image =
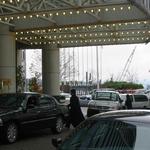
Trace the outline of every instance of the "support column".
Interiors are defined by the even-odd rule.
[[[59,84],[59,49],[57,47],[53,47],[47,46],[48,47],[44,47],[42,51],[42,73],[43,77],[42,75],[43,87],[43,93],[51,95],[54,95],[59,94],[60,89]]]
[[[0,93],[9,92],[16,92],[16,49],[15,38],[15,34],[10,32],[9,31],[9,27],[6,25],[0,25]]]

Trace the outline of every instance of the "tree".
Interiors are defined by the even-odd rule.
[[[32,54],[31,59],[32,62],[29,68],[30,74],[32,77],[38,77],[39,79],[42,78],[42,62],[41,51],[35,50],[33,52],[33,56]]]
[[[60,52],[60,70],[59,68],[60,72],[60,81],[72,81],[70,80],[75,81],[75,74],[79,73],[78,72],[76,68],[78,67],[76,67],[78,64],[74,62],[77,62],[77,58],[75,54],[74,55],[74,50],[72,53],[68,52],[72,50],[70,50],[62,49]]]
[[[33,54],[31,57],[31,64],[29,68],[30,73],[31,77],[29,80],[29,91],[34,92],[41,92],[42,90],[41,85],[41,81],[40,83],[42,76],[42,67],[41,63],[42,65],[41,51],[35,50],[34,49]]]
[[[125,82],[111,81],[106,81],[102,86],[102,87],[107,88],[112,88],[116,90],[127,89],[139,89],[143,88],[143,85],[142,84],[138,84],[131,82]]]
[[[19,65],[18,67],[17,65],[17,69],[16,82],[17,88],[17,92],[23,92],[25,87],[25,79],[26,81],[25,74],[25,69],[24,71],[23,66]]]
[[[40,84],[38,82],[38,77],[34,77],[30,79],[29,80],[29,91],[32,92],[42,92],[42,90]]]

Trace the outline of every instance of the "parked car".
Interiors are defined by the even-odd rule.
[[[66,103],[66,97],[63,95],[51,95],[60,103]]]
[[[60,95],[65,97],[66,103],[70,104],[68,103],[70,103],[70,99],[71,95],[70,93],[60,93]]]
[[[75,130],[74,129],[62,143],[61,138],[56,139],[52,139],[52,142],[55,147],[59,150],[150,150],[150,141],[149,143],[150,135],[150,111],[148,110],[117,110],[119,111],[114,111],[102,113],[91,117],[82,122]]]
[[[150,105],[148,97],[144,94],[128,94],[131,100],[132,104],[132,108],[135,109],[149,108]],[[121,99],[123,100],[122,105],[125,106],[125,102],[126,100],[127,94],[120,94]]]
[[[114,91],[105,91],[97,90],[92,96],[92,100],[90,100],[89,104],[88,102],[87,117],[89,117],[95,114],[108,111],[120,109],[122,108],[122,101],[118,92]]]
[[[60,95],[65,96],[66,100],[70,100],[71,94],[69,93],[60,93]]]
[[[5,142],[12,143],[16,141],[20,132],[27,132],[31,130],[38,129],[51,128],[53,132],[57,133],[61,132],[67,119],[68,115],[68,109],[65,105],[59,104],[57,100],[54,98],[50,96],[43,94],[33,93],[27,92],[29,93],[18,93],[0,94],[0,139]]]
[[[92,99],[91,95],[83,95],[79,97],[80,106],[84,106],[82,107],[88,106],[89,101]]]

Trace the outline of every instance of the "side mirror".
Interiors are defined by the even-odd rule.
[[[57,148],[62,142],[62,139],[60,138],[52,138],[52,145]]]

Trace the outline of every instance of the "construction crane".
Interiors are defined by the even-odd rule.
[[[119,78],[118,77],[118,81],[123,81],[125,79],[126,75],[129,71],[129,68],[133,58],[136,48],[136,46],[135,46],[132,52],[128,58],[123,70]]]

